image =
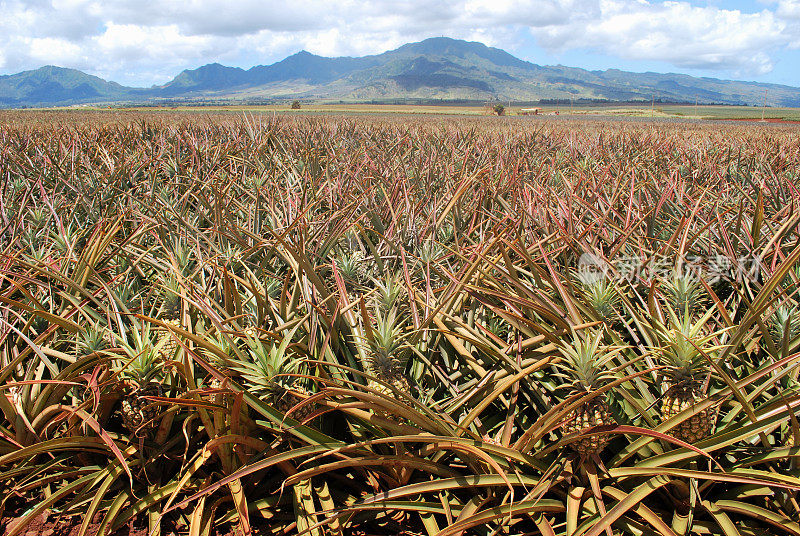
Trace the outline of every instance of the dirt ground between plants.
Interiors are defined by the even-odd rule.
[[[65,519],[53,514],[40,514],[20,533],[20,536],[78,536],[83,519],[75,517]],[[116,531],[113,536],[147,536],[148,532],[146,527],[134,522]],[[0,519],[0,535],[8,536],[22,517],[8,516]],[[97,534],[102,519],[98,516],[89,526],[86,532],[86,536],[93,536]],[[181,533],[176,531],[162,530],[162,536],[176,536]],[[228,536],[221,534],[218,536]]]

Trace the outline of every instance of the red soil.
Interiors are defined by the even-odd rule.
[[[19,534],[23,536],[75,536],[79,535],[82,518],[73,517],[68,519],[61,519],[56,515],[44,513],[38,516]],[[147,536],[148,532],[147,528],[135,523],[115,531],[114,536]],[[15,525],[21,518],[21,517],[5,517],[0,520],[0,532],[4,536],[10,534]],[[94,536],[99,531],[101,518],[97,517],[96,522],[91,523],[86,532],[87,536]],[[164,536],[177,536],[176,531],[165,530],[161,531]]]

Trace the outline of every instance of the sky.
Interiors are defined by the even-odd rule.
[[[800,86],[800,0],[667,1],[649,0],[453,0],[445,2],[430,0],[296,0],[288,1],[266,0],[170,0],[127,2],[116,0],[0,0],[0,74],[10,74],[47,65],[75,68],[126,85],[147,87],[168,82],[182,70],[214,62],[242,67],[271,64],[301,50],[325,56],[377,54],[409,42],[441,36],[477,41],[506,50],[521,59],[544,65],[560,64],[591,69],[616,68],[633,71],[679,72],[692,75],[760,81]]]

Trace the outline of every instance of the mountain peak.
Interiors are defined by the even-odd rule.
[[[187,69],[183,71],[169,83],[161,87],[170,94],[174,94],[186,91],[218,90],[237,85],[243,81],[245,72],[242,68],[225,66],[216,62],[193,69]]]
[[[408,43],[397,49],[411,49],[429,52],[441,52],[449,50],[466,50],[485,49],[489,48],[484,43],[463,40],[440,36],[428,38],[418,42]]]
[[[413,53],[425,55],[450,56],[461,58],[475,57],[500,67],[513,67],[527,69],[535,66],[513,56],[504,50],[487,46],[483,43],[445,37],[432,37],[419,42],[407,44],[385,54],[400,53]]]
[[[92,77],[93,76],[76,69],[68,68],[52,65],[46,65],[35,69],[21,72],[14,75],[8,75],[11,76],[18,76],[22,75],[42,77],[43,76],[56,76],[58,77],[69,76]]]
[[[288,56],[276,64],[288,62],[295,62],[314,61],[320,59],[330,59],[312,53],[304,49]]]

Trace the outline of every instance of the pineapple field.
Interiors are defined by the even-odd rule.
[[[789,126],[474,117],[310,116],[88,111],[84,112],[5,112],[0,121],[0,535],[26,535],[45,527],[54,535],[503,535],[800,535],[800,136]]]

